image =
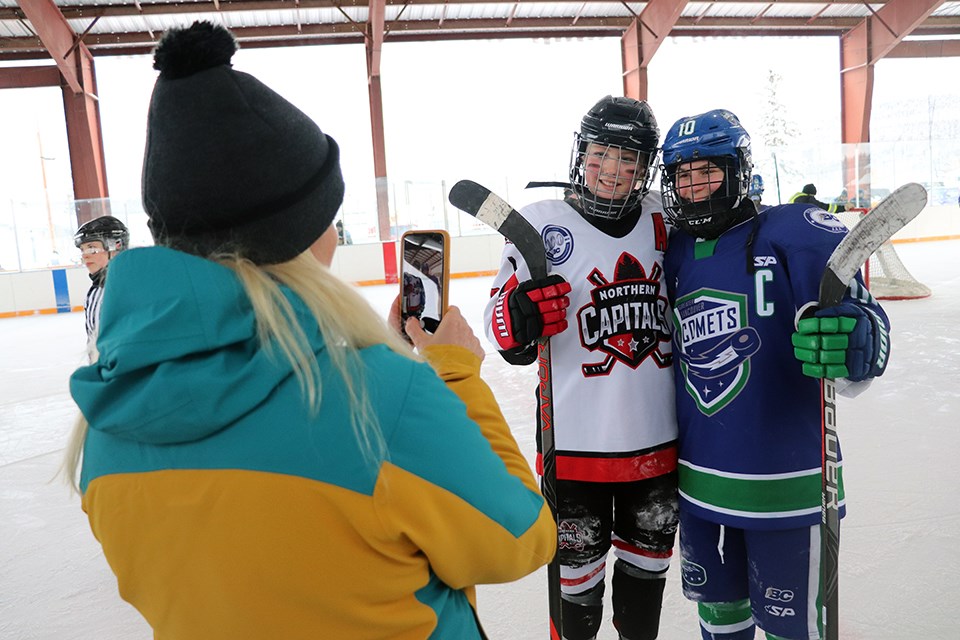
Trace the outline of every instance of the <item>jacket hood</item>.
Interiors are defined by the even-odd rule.
[[[98,362],[73,372],[69,390],[92,429],[144,443],[167,444],[198,440],[219,431],[260,406],[284,379],[293,374],[287,362],[260,348],[253,308],[235,272],[210,260],[162,247],[126,250],[112,260],[101,311]],[[306,332],[316,352],[323,349],[319,329]],[[300,317],[308,314],[301,300],[285,292]]]

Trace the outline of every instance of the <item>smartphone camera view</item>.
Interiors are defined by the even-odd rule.
[[[401,240],[402,251],[401,270],[401,328],[408,317],[417,317],[425,330],[432,333],[436,330],[446,306],[448,273],[446,254],[448,243],[448,234],[444,231],[411,231],[405,233]]]

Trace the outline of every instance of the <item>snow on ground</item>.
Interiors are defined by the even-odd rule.
[[[898,640],[923,637],[952,637],[955,632],[953,609],[960,595],[960,507],[953,493],[960,484],[960,419],[960,240],[897,245],[897,252],[914,275],[935,291],[930,299],[884,303],[893,323],[893,356],[887,374],[856,400],[840,399],[838,422],[844,449],[849,516],[843,521],[840,585],[842,639],[847,640]],[[65,386],[70,372],[85,361],[82,313],[0,320],[0,637],[4,640],[145,640],[152,634],[135,610],[118,598],[115,582],[74,495],[55,476],[75,411]],[[514,583],[479,588],[480,617],[492,639],[530,640],[547,638],[545,570]],[[524,453],[533,461],[534,368],[506,366],[489,345],[483,373],[496,393]],[[682,599],[676,565],[670,570],[661,628],[660,640],[699,639],[694,605]],[[450,303],[460,306],[479,333],[482,308],[491,279],[453,280]],[[386,309],[396,287],[364,287],[363,292],[377,309]],[[616,638],[608,618],[600,635],[601,640]]]

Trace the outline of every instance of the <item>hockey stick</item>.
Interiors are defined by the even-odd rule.
[[[570,182],[548,181],[529,181],[525,186],[526,189],[534,188],[547,187],[551,187],[571,189]]]
[[[486,188],[470,180],[461,180],[452,187],[448,198],[451,204],[485,223],[495,229],[516,246],[528,268],[533,279],[547,278],[546,254],[540,234],[523,216],[501,198]],[[541,338],[538,342],[539,412],[543,471],[541,487],[544,498],[552,512],[558,528],[556,480],[556,456],[553,426],[553,397],[551,363],[549,339]],[[547,567],[550,628],[550,640],[560,640],[561,624],[561,611],[559,553],[555,555]]]
[[[893,235],[919,214],[927,203],[927,193],[920,184],[908,183],[895,190],[855,225],[834,250],[828,261],[820,283],[818,304],[820,308],[836,307],[842,300],[851,281],[861,266]],[[825,640],[838,640],[838,570],[840,523],[839,512],[839,447],[837,435],[835,381],[831,378],[823,378],[821,384],[822,430],[822,503],[821,537],[821,583],[823,590],[823,607]]]

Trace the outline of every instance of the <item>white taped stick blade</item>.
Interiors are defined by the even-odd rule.
[[[865,284],[875,298],[882,300],[907,300],[923,298],[932,295],[931,289],[917,279],[902,261],[892,241],[887,241],[863,264],[862,271]],[[852,208],[839,213],[837,217],[850,229],[857,225],[870,210],[859,208]]]
[[[920,184],[908,183],[897,189],[880,203],[853,228],[835,249],[829,260],[821,283],[820,296],[820,307],[826,307],[838,304],[848,284],[863,263],[898,231],[918,215],[927,204],[927,192]]]
[[[480,207],[476,217],[493,228],[499,229],[506,220],[508,215],[513,211],[513,207],[496,195],[491,192]]]
[[[484,187],[470,180],[460,180],[451,189],[448,198],[453,205],[495,229],[508,240],[513,243],[522,256],[530,272],[532,279],[545,278],[548,272],[544,247],[539,232],[517,211],[503,199]]]

